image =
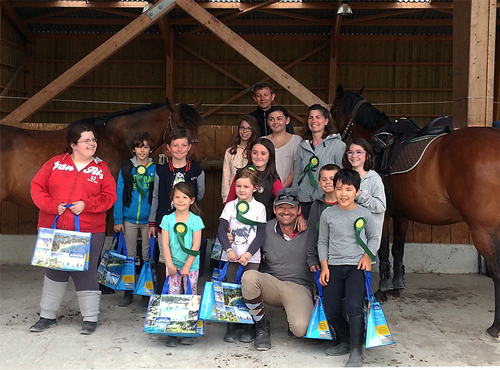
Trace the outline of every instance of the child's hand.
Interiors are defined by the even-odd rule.
[[[363,270],[367,271],[371,271],[371,260],[369,256],[365,253],[359,262],[357,268]]]
[[[58,206],[58,215],[62,215],[66,209],[66,206],[65,208],[66,203],[60,203]]]
[[[114,232],[122,232],[124,231],[123,224],[118,224],[114,225]]]
[[[238,260],[238,261],[241,265],[246,266],[249,260],[252,256],[249,252],[245,252]]]
[[[237,257],[235,252],[231,249],[230,251],[226,251],[227,256],[228,260],[228,261],[232,262],[236,262],[237,261]]]
[[[190,269],[189,267],[184,266],[180,271],[181,276],[186,277],[188,276]]]
[[[227,235],[228,239],[231,245],[234,241],[234,235],[231,234],[231,230],[232,229],[228,228]]]
[[[318,265],[314,265],[310,267],[310,272],[315,273],[317,271],[321,271],[321,267]]]
[[[155,237],[156,233],[156,228],[154,227],[149,227],[148,234],[148,239],[152,238],[150,237]]]
[[[178,270],[177,269],[173,264],[166,264],[166,271],[168,276],[172,276],[176,275]]]
[[[81,200],[76,202],[75,202],[73,206],[69,208],[75,215],[78,215],[82,213],[85,207],[85,203]]]
[[[329,280],[329,278],[330,272],[328,268],[324,268],[326,269],[321,270],[321,272],[320,276],[319,281],[322,286],[326,286],[328,284]]]
[[[301,215],[299,215],[297,219],[297,227],[299,232],[301,232],[307,230],[307,223],[303,216]]]

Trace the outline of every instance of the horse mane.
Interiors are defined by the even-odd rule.
[[[374,130],[380,126],[388,124],[391,122],[387,115],[382,111],[376,108],[371,104],[371,103],[367,102],[359,106],[355,119],[358,124],[370,130]],[[359,101],[364,99],[358,93],[346,91],[342,99],[344,102],[344,111],[352,113],[356,105]]]
[[[197,110],[193,107],[187,104],[182,103],[178,104],[179,110],[178,112],[182,122],[196,131],[203,123],[203,119]]]

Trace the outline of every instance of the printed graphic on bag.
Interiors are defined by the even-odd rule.
[[[153,295],[150,299],[149,307],[144,326],[144,332],[155,334],[165,334],[169,333],[178,334],[190,334],[195,333],[202,335],[201,330],[203,323],[198,324],[198,312],[200,304],[200,296],[186,295]]]
[[[220,260],[221,255],[222,251],[222,246],[219,241],[218,237],[217,236],[212,247],[211,258],[212,259],[216,260]]]
[[[381,306],[380,303],[375,301],[371,305],[368,312],[368,317],[366,337],[366,348],[369,348],[393,344],[396,343],[394,341]]]
[[[88,256],[90,245],[91,234],[73,231],[43,228],[39,228],[39,230],[31,265],[69,271],[83,271],[88,269]]]
[[[107,286],[114,289],[118,283],[120,279],[126,260],[126,256],[119,254],[112,250],[106,250],[101,260],[101,262],[98,268],[97,273],[98,282],[103,285]]]
[[[241,285],[235,284],[223,283],[219,281],[214,281],[215,305],[215,317],[220,321],[240,323],[253,323],[253,320],[245,304],[242,296]]]

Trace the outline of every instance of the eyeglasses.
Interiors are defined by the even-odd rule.
[[[355,155],[359,157],[360,156],[365,153],[366,153],[366,151],[362,151],[358,150],[359,151],[347,151],[346,153],[348,157],[351,157]]]
[[[91,144],[92,143],[97,143],[97,141],[94,137],[93,139],[89,139],[78,141],[76,142],[79,143],[83,143],[87,145]]]
[[[251,129],[253,128],[249,127],[238,126],[239,130],[240,130],[244,132],[250,132],[253,130]]]

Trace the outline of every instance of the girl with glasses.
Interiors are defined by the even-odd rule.
[[[251,144],[258,138],[258,132],[259,128],[257,120],[253,117],[249,115],[244,115],[240,121],[237,133],[233,141],[233,145],[225,151],[222,174],[221,193],[223,203],[226,202],[232,181],[238,169],[243,168],[248,164],[247,156],[248,148],[251,148]]]
[[[361,206],[368,209],[373,215],[378,228],[378,233],[379,237],[378,244],[380,246],[386,203],[385,189],[381,178],[378,173],[373,170],[374,166],[374,153],[370,144],[365,140],[361,138],[353,138],[348,144],[342,160],[343,168],[352,169],[358,172],[361,178],[360,191],[359,195],[355,198],[355,202]]]

